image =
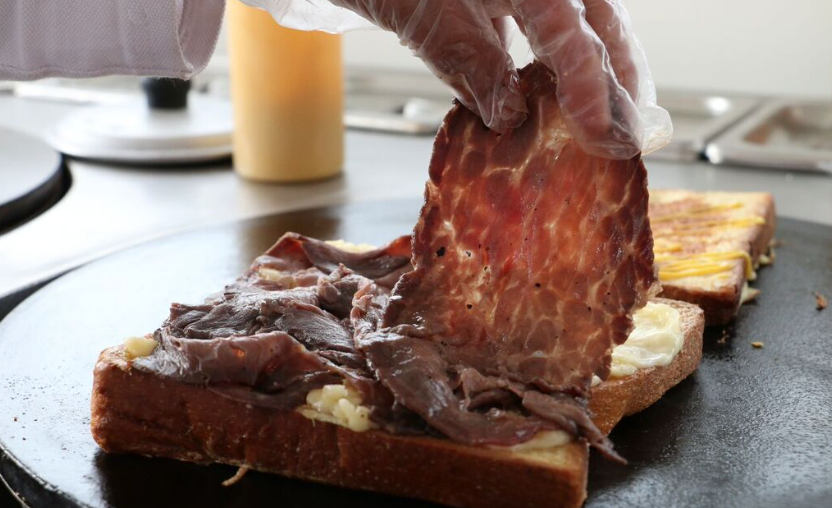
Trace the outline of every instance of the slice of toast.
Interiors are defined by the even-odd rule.
[[[124,357],[122,345],[103,351],[96,366],[92,402],[92,433],[97,443],[107,452],[132,453],[202,463],[219,462],[316,482],[428,500],[453,506],[578,507],[585,498],[588,456],[587,444],[577,441],[554,449],[523,452],[466,446],[435,438],[398,436],[381,431],[354,432],[346,428],[306,418],[296,411],[284,412],[249,405],[223,397],[200,385],[171,382],[131,368]]]
[[[755,270],[761,262],[771,260],[764,256],[769,250],[776,224],[774,201],[771,195],[766,193],[693,192],[679,190],[651,190],[649,214],[654,237],[655,259],[663,289],[661,296],[698,304],[704,311],[707,325],[727,324],[735,317],[741,304],[755,296],[757,291],[748,289],[747,282],[755,278]]]
[[[296,411],[284,412],[249,405],[220,396],[204,386],[166,380],[131,368],[121,345],[103,351],[95,368],[91,428],[96,442],[107,452],[144,454],[201,463],[227,463],[301,479],[428,500],[456,507],[578,507],[586,497],[588,450],[585,443],[577,441],[553,448],[517,451],[506,448],[471,447],[436,438],[392,435],[381,431],[354,432],[346,428],[308,419]],[[703,318],[700,309],[687,303],[665,301],[681,312],[684,347],[669,365],[644,369],[624,378],[605,381],[593,389],[590,407],[598,427],[607,432],[624,416],[645,408],[696,368],[701,357]]]
[[[622,418],[639,412],[647,408],[660,399],[665,392],[683,380],[695,371],[702,359],[703,334],[705,323],[703,311],[694,304],[659,298],[653,301],[673,306],[680,314],[684,342],[681,350],[667,366],[640,369],[631,375],[619,378],[609,378],[592,389],[589,407],[596,425],[603,433],[608,434]]]

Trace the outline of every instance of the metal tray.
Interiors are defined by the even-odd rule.
[[[798,170],[832,172],[832,103],[808,101],[776,100],[764,105],[760,109],[708,144],[705,155],[715,164],[737,163],[756,166]]]
[[[224,286],[287,229],[324,238],[341,238],[377,244],[409,230],[417,217],[420,200],[364,203],[277,215],[164,238],[96,261],[55,280],[24,301],[0,323],[0,475],[33,507],[105,508],[183,507],[218,508],[233,506],[294,508],[332,505],[341,508],[428,508],[434,505],[250,472],[240,483],[226,489],[219,484],[237,470],[229,466],[202,466],[170,460],[103,454],[92,440],[89,425],[93,366],[99,352],[124,337],[152,330],[165,318],[170,301],[195,302]],[[816,311],[813,290],[831,294],[832,227],[782,218],[776,235],[783,243],[774,266],[761,270],[755,285],[762,293],[755,304],[745,306],[733,325],[706,331],[704,357],[697,372],[667,393],[656,405],[619,423],[611,437],[630,465],[624,466],[591,457],[587,508],[716,506],[762,508],[827,506],[832,498],[832,391],[828,390],[832,372],[832,309]],[[752,348],[750,341],[764,341],[763,349]]]
[[[450,106],[452,95],[448,89],[438,85],[438,80],[429,75],[416,73],[394,73],[372,69],[348,74],[346,82],[346,102],[345,125],[350,128],[407,134],[426,135],[435,133]],[[671,144],[649,157],[672,160],[696,160],[702,155],[708,142],[754,110],[759,104],[759,99],[718,95],[708,95],[695,92],[673,91],[664,91],[659,94],[661,106],[669,111],[674,124],[674,135]]]
[[[673,139],[669,145],[647,157],[670,160],[696,160],[702,155],[709,141],[748,114],[760,104],[758,99],[717,95],[708,95],[694,92],[674,91],[660,91],[658,95],[660,105],[670,113],[674,129]]]
[[[393,94],[388,92],[383,94],[367,93],[355,93],[347,96],[344,117],[344,124],[347,128],[391,133],[417,135],[434,135],[451,106],[451,95],[444,99],[431,99],[400,94]]]
[[[345,79],[345,108],[344,121],[346,128],[413,135],[435,135],[445,115],[450,108],[453,97],[452,92],[430,74],[359,67],[348,69]]]

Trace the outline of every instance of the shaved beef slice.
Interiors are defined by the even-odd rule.
[[[321,241],[290,233],[285,235],[241,277],[201,305],[172,304],[169,318],[154,335],[159,344],[153,355],[134,361],[135,368],[186,382],[204,384],[217,393],[250,403],[280,409],[293,409],[302,404],[309,390],[346,380],[360,392],[368,405],[379,405],[392,418],[390,410],[394,403],[388,390],[378,383],[355,344],[349,316],[354,295],[360,286],[370,283],[377,286],[378,297],[386,299],[389,289],[382,284],[410,269],[408,236],[365,254],[345,252]],[[286,275],[278,281],[265,279],[259,272],[263,266]],[[373,281],[347,268],[346,263],[373,277]]]
[[[587,437],[594,444],[609,451],[609,447],[588,419],[573,412],[583,401],[563,403],[563,393],[579,397],[587,395],[592,375],[608,376],[611,347],[624,342],[632,326],[631,313],[644,304],[654,284],[652,238],[647,215],[647,174],[639,158],[619,162],[589,156],[568,138],[558,109],[554,76],[536,63],[521,71],[521,84],[529,102],[530,116],[520,129],[501,135],[487,129],[477,116],[458,104],[448,114],[435,142],[425,203],[413,237],[413,271],[403,275],[394,290],[382,322],[384,330],[357,337],[360,345],[378,376],[400,401],[453,439],[471,443],[506,443],[504,430],[491,413],[468,412],[459,389],[450,397],[450,380],[438,375],[445,368],[474,367],[482,374],[521,384],[515,391],[525,409],[545,421]],[[494,425],[455,424],[469,413]],[[417,379],[419,369],[432,373],[429,380]],[[516,440],[526,429],[514,427]],[[540,397],[552,397],[552,403],[541,403]]]
[[[380,285],[391,288],[402,274],[411,269],[410,258],[410,236],[402,236],[382,247],[361,253],[344,251],[326,242],[294,233],[286,233],[262,256],[257,259],[253,268],[266,267],[289,273],[297,273],[315,269],[324,274],[332,273],[342,265],[357,274],[375,281]]]

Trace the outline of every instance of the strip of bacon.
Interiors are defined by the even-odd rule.
[[[593,376],[608,377],[611,347],[624,342],[632,326],[631,314],[645,303],[655,283],[651,232],[647,215],[648,198],[646,172],[639,157],[626,161],[611,161],[587,155],[568,137],[557,106],[555,77],[541,65],[535,63],[521,71],[521,85],[529,102],[530,116],[523,126],[503,136],[487,129],[476,115],[457,104],[446,117],[435,142],[425,203],[413,236],[413,270],[398,280],[379,330],[356,338],[379,378],[402,404],[422,416],[430,425],[456,440],[471,443],[505,443],[524,441],[542,426],[535,418],[519,420],[496,407],[486,410],[467,407],[472,399],[460,372],[473,368],[481,375],[497,380],[493,385],[522,399],[522,408],[546,423],[570,430],[612,455],[611,445],[585,416],[584,403]],[[502,400],[490,388],[486,400]]]

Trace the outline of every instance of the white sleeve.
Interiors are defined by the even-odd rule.
[[[224,0],[0,0],[0,80],[30,80],[53,76],[68,77],[87,77],[116,74],[139,75],[162,77],[190,78],[203,69],[208,62],[216,44],[224,10]]]
[[[301,30],[318,30],[333,33],[341,33],[356,29],[370,29],[375,27],[371,22],[348,10],[334,5],[327,0],[241,0],[246,4],[267,11],[281,26]]]

